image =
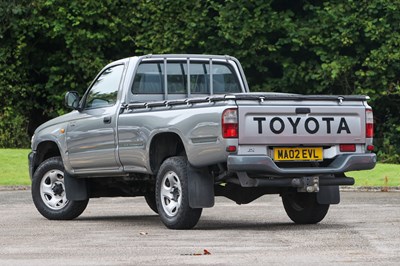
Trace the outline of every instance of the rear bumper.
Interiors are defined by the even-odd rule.
[[[309,167],[301,168],[303,167],[291,168],[279,168],[270,157],[264,155],[254,156],[232,155],[228,156],[227,168],[229,172],[242,172],[266,175],[270,177],[300,177],[304,176],[327,175],[338,174],[350,171],[374,169],[376,162],[376,155],[372,152],[367,154],[352,154],[340,155],[326,167]]]

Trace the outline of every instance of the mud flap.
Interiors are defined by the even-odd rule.
[[[191,208],[204,208],[213,207],[215,202],[214,185],[214,181],[212,177],[209,173],[207,168],[195,168],[188,163],[187,172],[188,182],[189,204]]]
[[[88,199],[88,194],[87,190],[86,179],[84,178],[76,178],[65,172],[64,175],[64,180],[66,195],[67,199],[73,201],[80,201]]]
[[[320,204],[338,204],[340,201],[340,197],[339,186],[320,186],[319,191],[317,194],[317,202]]]

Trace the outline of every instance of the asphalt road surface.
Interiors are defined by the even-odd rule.
[[[177,231],[166,229],[155,214],[148,208],[143,198],[113,198],[91,199],[87,209],[78,219],[71,221],[49,221],[42,217],[36,210],[31,200],[29,191],[0,191],[0,265],[247,265],[336,265],[340,264],[363,265],[367,264],[384,265],[400,265],[400,192],[342,192],[342,204],[332,206],[326,218],[318,225],[293,225],[284,211],[280,198],[276,195],[265,196],[248,205],[238,205],[224,198],[217,198],[215,207],[204,210],[199,223],[193,230]]]

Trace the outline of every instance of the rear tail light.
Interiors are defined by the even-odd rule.
[[[238,138],[238,124],[237,109],[227,109],[223,112],[222,117],[222,134],[224,138]]]
[[[366,138],[373,138],[374,134],[374,128],[373,117],[373,113],[372,109],[367,109],[366,112]]]

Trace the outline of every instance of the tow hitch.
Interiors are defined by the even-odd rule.
[[[319,192],[319,176],[312,176],[310,177],[294,178],[292,181],[292,185],[293,187],[297,187],[298,192],[305,192],[312,193]]]

